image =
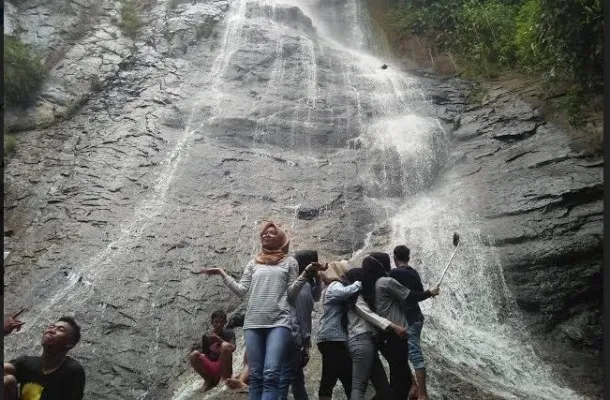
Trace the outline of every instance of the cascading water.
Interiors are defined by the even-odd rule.
[[[184,84],[190,97],[180,104],[187,111],[185,127],[174,137],[153,186],[134,207],[132,218],[122,224],[119,234],[95,255],[81,254],[68,283],[46,288],[51,272],[26,291],[25,296],[36,302],[24,331],[25,339],[8,338],[12,354],[32,347],[39,337],[36,332],[55,311],[74,310],[89,318],[87,335],[100,341],[79,345],[82,356],[99,369],[89,373],[112,374],[111,368],[122,368],[118,378],[140,387],[127,393],[118,386],[114,398],[163,399],[151,390],[170,371],[181,370],[176,380],[165,381],[174,400],[198,397],[198,377],[187,371],[183,348],[176,351],[176,336],[200,336],[201,311],[196,302],[203,301],[206,309],[237,302],[218,281],[193,281],[192,268],[204,266],[229,247],[235,252],[229,260],[239,269],[257,248],[256,238],[243,239],[263,217],[278,216],[304,243],[311,228],[296,219],[304,203],[327,188],[322,181],[341,178],[350,184],[332,186],[326,204],[316,209],[316,245],[321,254],[352,252],[354,264],[366,250],[387,250],[399,242],[410,245],[424,282],[435,282],[451,252],[451,232],[460,231],[463,244],[436,300],[422,303],[427,319],[423,339],[430,363],[431,393],[443,386],[443,368],[499,397],[540,399],[579,398],[570,390],[561,388],[528,345],[527,335],[519,329],[519,316],[504,283],[490,240],[478,234],[476,216],[467,211],[468,194],[442,172],[449,149],[448,140],[416,78],[397,71],[388,60],[373,56],[374,37],[363,0],[234,0],[224,23],[222,37],[213,59]],[[313,394],[319,378],[319,355],[314,355],[307,373],[309,393]],[[225,231],[234,243],[216,243],[204,233],[210,227]],[[335,230],[347,231],[348,243],[337,247],[326,237]],[[146,357],[145,382],[133,370]],[[163,239],[176,235],[184,241],[170,247]],[[247,163],[216,173],[225,162]],[[383,235],[368,230],[390,225],[391,229]],[[206,398],[222,398],[226,391],[214,390]],[[197,298],[203,285],[212,299]],[[241,367],[241,353],[234,357],[235,371]],[[244,198],[253,205],[239,208]],[[100,359],[105,346],[113,350]]]
[[[503,281],[501,267],[493,255],[493,246],[476,231],[476,216],[467,215],[460,207],[460,197],[443,190],[430,191],[448,151],[447,137],[437,120],[425,116],[425,96],[414,78],[391,69],[381,72],[379,68],[383,61],[370,55],[373,34],[364,17],[364,4],[357,0],[330,3],[264,1],[252,2],[242,0],[234,4],[223,43],[231,43],[230,49],[224,46],[218,58],[223,65],[231,62],[232,51],[241,46],[257,46],[257,40],[251,29],[256,24],[268,24],[269,38],[275,42],[274,58],[270,63],[270,79],[259,103],[264,103],[270,89],[280,90],[285,83],[284,36],[295,34],[295,30],[274,22],[287,16],[286,6],[293,10],[287,21],[299,24],[296,8],[312,19],[316,33],[301,33],[298,40],[301,66],[300,82],[296,89],[302,96],[293,110],[289,140],[281,139],[269,132],[271,126],[286,124],[283,104],[274,104],[275,112],[260,113],[253,138],[256,144],[294,149],[300,139],[294,136],[304,134],[308,141],[305,147],[311,152],[311,138],[306,129],[316,122],[317,99],[332,96],[317,89],[318,81],[323,79],[323,74],[317,74],[320,64],[338,63],[342,72],[344,96],[348,94],[357,107],[346,128],[352,133],[330,132],[328,141],[355,137],[359,146],[366,146],[370,154],[360,175],[376,214],[391,223],[392,246],[383,247],[388,252],[394,244],[407,243],[412,245],[423,280],[431,283],[440,276],[443,265],[451,251],[450,240],[453,229],[461,232],[463,244],[438,300],[425,302],[423,308],[428,318],[424,336],[426,350],[457,375],[501,397],[541,399],[579,398],[574,392],[559,386],[528,344],[528,337],[519,327],[519,316]],[[443,384],[443,369],[430,363],[432,393]],[[375,248],[367,243],[354,256]],[[173,399],[182,399],[184,386]],[[221,392],[214,392],[207,397],[214,398]],[[297,124],[305,131],[297,132]],[[222,112],[213,118],[222,118]]]

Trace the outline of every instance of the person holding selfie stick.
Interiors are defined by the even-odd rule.
[[[244,322],[244,335],[249,366],[249,400],[278,400],[281,395],[280,378],[283,365],[289,361],[292,321],[290,304],[294,304],[296,297],[311,275],[323,268],[319,263],[310,263],[302,274],[298,276],[298,262],[293,258],[287,256],[289,248],[289,239],[285,231],[273,222],[266,222],[260,231],[261,250],[247,265],[239,282],[229,275],[221,268],[208,268],[201,271],[207,275],[220,275],[228,287],[239,296],[248,299]]]

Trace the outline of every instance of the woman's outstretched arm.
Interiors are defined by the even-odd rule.
[[[233,277],[228,274],[221,268],[212,268],[204,269],[202,272],[209,276],[214,275],[220,275],[223,279],[224,283],[237,295],[240,297],[244,297],[248,291],[251,283],[253,272],[254,266],[254,262],[250,261],[247,265],[241,278],[238,283]]]

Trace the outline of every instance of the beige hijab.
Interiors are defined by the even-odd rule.
[[[320,271],[319,274],[321,278],[325,283],[330,282],[326,286],[335,281],[339,281],[340,282],[347,271],[349,266],[346,260],[341,260],[339,261],[332,261],[327,263],[328,267],[325,271]],[[325,300],[326,288],[322,295],[321,301],[322,305],[322,309],[324,309],[324,304]]]
[[[279,227],[275,222],[267,221],[263,226],[260,232],[261,241],[264,233],[271,227],[275,228],[277,233],[275,240],[271,244],[261,248],[261,252],[255,257],[255,261],[259,264],[276,265],[284,259],[289,249],[289,239],[285,231]]]

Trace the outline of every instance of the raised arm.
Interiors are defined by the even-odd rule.
[[[241,278],[239,282],[238,282],[231,276],[222,271],[221,275],[222,275],[224,283],[237,295],[240,297],[244,297],[247,293],[249,289],[251,283],[252,277],[254,270],[254,261],[250,261],[247,265]]]
[[[434,296],[439,294],[438,288],[434,288],[429,290],[424,290],[418,275],[416,278],[415,288],[420,290],[411,290],[401,283],[399,276],[391,273],[389,277],[393,278],[389,282],[387,287],[393,297],[404,305],[408,302],[420,302]]]
[[[307,281],[307,277],[308,271],[309,266],[305,269],[301,275],[298,275],[298,263],[293,257],[288,260],[289,264],[289,285],[287,289],[287,299],[290,304],[294,305],[296,298],[303,287]]]

